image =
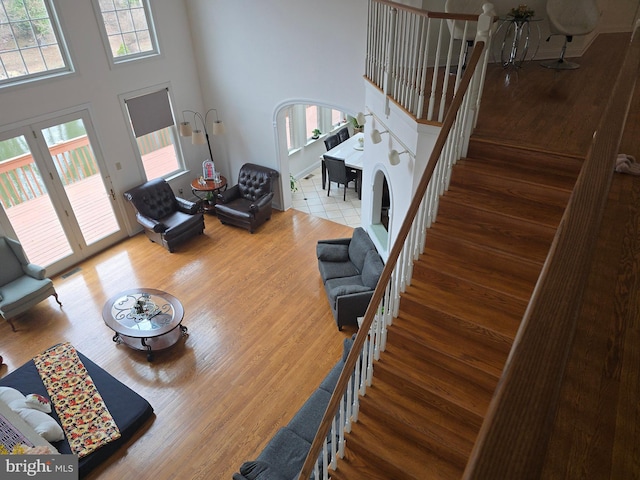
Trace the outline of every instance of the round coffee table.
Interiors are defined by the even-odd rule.
[[[123,343],[134,349],[146,351],[148,360],[153,361],[153,352],[171,347],[183,336],[187,335],[187,327],[181,325],[184,312],[183,306],[177,298],[161,290],[138,288],[122,292],[109,299],[103,308],[102,315],[107,326],[116,332],[112,340],[119,344]]]

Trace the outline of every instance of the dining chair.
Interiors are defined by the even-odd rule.
[[[336,133],[340,143],[341,143],[350,138],[350,136],[349,131],[347,127],[344,127]]]
[[[341,143],[337,135],[335,134],[327,137],[324,141],[327,152]]]
[[[328,174],[327,196],[330,196],[331,181],[339,185],[343,184],[344,186],[343,201],[346,201],[346,191],[348,183],[354,181],[356,192],[358,188],[357,181],[358,176],[356,172],[346,167],[344,160],[326,155],[324,155],[324,158]]]

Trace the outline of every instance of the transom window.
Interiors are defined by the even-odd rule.
[[[157,42],[148,0],[93,0],[95,6],[100,13],[99,25],[113,63],[117,63],[134,59],[158,54]]]
[[[0,0],[0,86],[12,85],[33,79],[52,76],[73,71],[51,0]]]

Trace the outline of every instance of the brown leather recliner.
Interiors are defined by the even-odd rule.
[[[175,196],[169,184],[163,179],[153,179],[124,193],[125,198],[130,201],[136,210],[136,219],[144,228],[145,233],[152,242],[159,243],[169,251],[173,252],[176,246],[195,235],[203,233],[205,227],[203,214],[198,211],[198,204]]]
[[[246,228],[252,234],[258,226],[270,219],[272,211],[273,187],[274,182],[279,176],[278,172],[270,168],[254,164],[248,163],[241,167],[237,185],[219,194],[215,207],[216,213],[222,224],[229,224]]]

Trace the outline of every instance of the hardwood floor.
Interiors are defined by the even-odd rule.
[[[342,354],[342,340],[350,331],[337,331],[316,266],[315,245],[318,239],[351,236],[351,228],[291,210],[274,213],[272,219],[253,235],[241,229],[221,225],[216,217],[207,216],[205,234],[190,241],[171,254],[141,234],[127,240],[79,265],[79,270],[65,278],[61,276],[53,279],[63,305],[61,310],[51,297],[14,321],[19,332],[13,333],[7,322],[0,322],[0,351],[7,365],[0,372],[6,374],[53,344],[67,341],[151,402],[156,416],[138,438],[91,474],[89,479],[154,478],[229,479],[244,461],[254,459],[278,428],[286,424],[317,386]],[[189,335],[171,349],[157,353],[154,363],[148,363],[145,354],[111,342],[113,332],[102,322],[101,309],[108,298],[122,290],[141,286],[161,289],[175,295],[183,302]]]
[[[137,439],[90,475],[89,479],[152,478],[228,479],[243,461],[254,458],[279,427],[287,423],[339,357],[342,339],[352,331],[337,332],[317,271],[314,243],[319,239],[351,235],[351,228],[292,211],[274,213],[273,219],[253,236],[240,229],[221,226],[215,217],[208,217],[205,235],[194,239],[172,255],[140,234],[81,264],[78,273],[53,279],[64,307],[48,299],[16,320],[17,334],[5,323],[0,324],[0,350],[11,370],[54,343],[66,340],[150,401],[157,415]],[[416,271],[416,283],[405,297],[417,296],[427,278],[441,287],[430,295],[430,306],[417,299],[390,331],[388,354],[381,362],[358,423],[347,441],[347,460],[336,472],[334,479],[362,479],[365,461],[375,466],[382,438],[401,462],[364,478],[407,478],[408,465],[430,478],[436,475],[420,470],[424,458],[443,476],[460,476],[517,326],[544,256],[543,241],[548,240],[569,195],[565,184],[575,164],[586,152],[616,67],[616,56],[629,35],[602,35],[582,60],[580,71],[556,73],[531,64],[519,72],[489,69],[474,148],[493,150],[497,141],[507,144],[498,158],[486,159],[481,168],[464,160],[456,167],[448,206],[443,204],[438,222],[427,243],[431,256]],[[620,327],[612,316],[603,333],[578,332],[568,375],[591,387],[588,391],[566,387],[544,478],[577,477],[575,459],[596,476],[603,431],[611,438],[611,417],[618,425],[619,446],[609,451],[611,458],[633,459],[620,445],[637,450],[633,429],[637,424],[637,324]],[[102,305],[113,294],[138,285],[166,290],[183,301],[189,337],[148,364],[144,354],[112,343],[112,333],[101,320]],[[611,260],[636,272],[640,248],[622,249],[637,236],[639,187],[636,177],[615,176],[612,198],[625,199],[611,215],[607,240],[616,239],[613,260],[605,251],[598,267],[604,271]],[[504,187],[501,218],[518,215],[520,225],[529,225],[528,234],[518,237],[502,236],[506,250],[499,263],[474,241],[483,236],[500,237],[507,229],[490,227],[482,210],[497,210],[496,188]],[[464,386],[418,377],[417,395],[434,400],[416,405],[405,395],[410,373],[401,379],[391,368],[417,364],[420,372],[453,371],[458,378],[474,378]],[[592,283],[593,305],[604,304],[595,292],[618,295],[606,303],[612,309],[624,304],[630,317],[636,311],[618,299],[629,292],[635,301],[638,281],[620,268],[617,284],[607,284],[610,275]],[[477,297],[476,319],[461,319],[462,305],[454,315],[440,312],[455,288]],[[433,445],[433,452],[416,445],[406,450],[389,439],[407,420],[418,428],[405,438]],[[379,391],[391,390],[398,414],[376,424],[369,420],[388,408]],[[636,134],[624,137],[623,146],[640,159]],[[519,168],[509,167],[514,145],[525,146]],[[420,336],[409,328],[426,313],[436,320],[427,327],[419,323]],[[553,174],[544,166],[545,157],[567,160]],[[499,162],[509,170],[513,180],[507,184],[494,174]],[[592,346],[595,337],[600,357],[582,360],[578,355]],[[576,430],[572,409],[578,400],[585,419]],[[530,179],[538,177],[549,182],[542,196]],[[450,231],[467,232],[472,238],[450,241]],[[481,202],[472,219],[460,209]],[[416,356],[425,344],[433,365]],[[610,463],[611,478],[620,478],[621,465]],[[425,428],[422,420],[430,415],[435,421],[433,429]],[[456,347],[445,356],[437,351],[447,343]],[[477,338],[490,337],[490,346],[478,346]],[[450,394],[445,404],[435,395],[436,391]],[[376,442],[357,444],[370,433]],[[460,186],[471,187],[474,197],[460,190]],[[530,235],[532,248],[521,248]],[[463,263],[452,264],[451,256],[458,256]]]

